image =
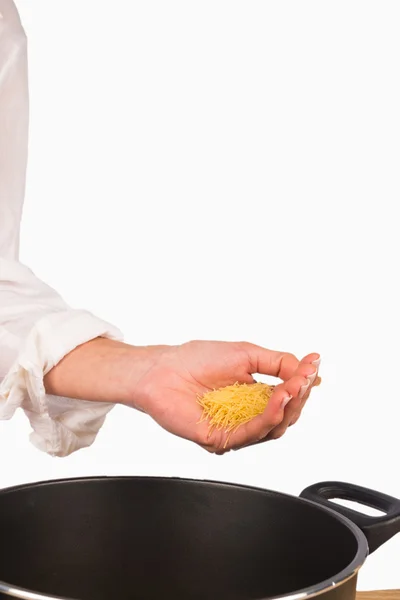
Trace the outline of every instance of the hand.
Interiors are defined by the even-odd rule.
[[[150,354],[152,362],[147,371],[138,381],[132,391],[132,396],[143,411],[148,413],[158,424],[171,433],[195,442],[208,450],[219,454],[255,443],[281,437],[289,426],[297,421],[318,375],[319,354],[311,354],[299,361],[291,354],[272,351],[247,343],[194,341],[179,346],[154,347]],[[210,437],[208,421],[198,424],[203,411],[197,401],[198,396],[210,390],[236,383],[252,383],[255,372],[280,378],[284,382],[276,386],[265,412],[242,426],[230,436],[225,448],[227,434],[222,430],[213,430]]]
[[[311,354],[299,361],[291,354],[269,350],[247,343],[194,341],[178,346],[161,346],[135,347],[116,341],[98,338],[80,346],[65,357],[44,377],[46,393],[86,400],[120,403],[136,408],[150,415],[158,424],[171,433],[194,442],[211,452],[221,454],[229,450],[280,437],[299,417],[318,374],[319,354]],[[280,378],[283,382],[276,386],[264,413],[241,427],[231,435],[225,449],[226,433],[215,429],[210,437],[208,422],[198,423],[202,415],[202,409],[198,402],[198,396],[210,390],[235,383],[252,383],[255,372]]]

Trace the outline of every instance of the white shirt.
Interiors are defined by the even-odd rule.
[[[10,419],[19,407],[23,409],[32,427],[31,441],[39,449],[55,456],[65,456],[81,448],[91,445],[113,405],[83,401],[46,395],[42,377],[67,354],[80,344],[100,336],[123,339],[118,329],[85,311],[71,309],[54,290],[36,277],[28,267],[20,263],[18,259],[20,224],[24,199],[28,140],[28,106],[27,41],[13,0],[0,0],[0,419]]]

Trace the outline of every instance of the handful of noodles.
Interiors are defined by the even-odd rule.
[[[203,413],[199,423],[208,420],[210,425],[209,436],[215,427],[218,430],[224,429],[228,435],[224,446],[225,448],[232,433],[237,430],[240,426],[250,421],[257,416],[263,413],[274,390],[275,386],[262,383],[244,384],[240,384],[236,382],[235,384],[207,392],[202,397],[198,397],[198,401],[203,409]],[[321,380],[318,376],[313,386],[319,385]]]

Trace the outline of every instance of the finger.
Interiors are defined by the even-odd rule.
[[[317,369],[319,369],[321,362],[321,358],[319,354],[317,354],[313,353],[306,356],[299,362],[302,364],[310,364],[314,365]]]
[[[260,439],[245,446],[246,447],[256,445],[270,441],[280,439],[286,432],[289,427],[297,421],[301,414],[301,410],[298,406],[300,401],[293,399],[289,402],[291,408],[289,412],[284,414],[284,417],[281,422],[277,426],[273,428],[264,436]],[[292,408],[292,403],[294,404]]]
[[[290,427],[296,424],[300,417],[301,416],[301,412],[300,412],[294,416],[294,417],[290,422],[288,426],[289,427]]]
[[[307,385],[301,389],[298,397],[292,400],[285,410],[284,419],[277,429],[278,430],[272,432],[268,439],[277,439],[283,435],[288,427],[296,421],[297,421],[311,392],[312,387],[319,383],[318,369],[320,363],[320,359],[311,361],[313,363],[305,363],[301,362],[296,372],[296,375],[305,377],[307,380]]]
[[[321,358],[319,354],[315,353],[312,353],[307,355],[299,362],[304,363],[309,363],[313,364],[317,367],[319,367],[321,360]]]
[[[321,360],[319,355],[312,354],[305,357],[301,360],[298,368],[295,374],[300,374],[306,377],[309,382],[309,388],[302,393],[302,405],[303,407],[308,398],[311,392],[312,387],[319,385],[320,381],[319,374],[319,368]],[[316,355],[319,358],[315,358]]]
[[[286,404],[291,398],[283,388],[278,389],[276,388],[269,401],[264,414],[256,417],[249,422],[240,426],[237,430],[230,435],[228,439],[228,443],[224,442],[223,450],[228,451],[232,449],[236,450],[257,441],[265,435],[265,429],[271,430],[281,422],[284,416],[284,408]]]
[[[285,414],[285,407],[291,403],[294,397],[299,395],[301,389],[308,384],[307,380],[301,376],[296,376],[290,380],[275,387],[274,391],[263,414],[256,417],[246,424],[242,426],[232,435],[228,446],[237,449],[254,443],[266,437],[266,435],[281,423]]]
[[[267,441],[280,439],[286,432],[289,427],[296,422],[300,417],[303,406],[303,401],[298,399],[292,403],[290,407],[290,410],[286,412],[282,421],[279,425],[269,432],[267,436],[262,440],[263,442]]]
[[[288,428],[296,423],[300,417],[305,404],[309,398],[312,388],[318,385],[321,381],[318,372],[320,362],[320,358],[316,361],[313,361],[312,365],[316,366],[315,375],[309,375],[307,378],[310,383],[308,387],[302,395],[303,396],[292,400],[285,411],[284,418],[279,426],[270,432],[267,436],[264,441],[267,441],[273,439],[279,439],[285,433]],[[301,364],[297,372],[303,372],[305,375],[306,370],[302,368]]]
[[[291,393],[282,384],[275,387],[274,391],[263,414],[258,416],[248,424],[244,440],[233,440],[233,443],[238,443],[241,445],[246,445],[264,438],[269,432],[280,424],[284,418],[285,412],[285,407],[292,401],[293,397]],[[303,381],[303,378],[298,385],[300,386]]]
[[[287,429],[296,423],[299,419],[306,400],[297,398],[292,398],[285,409],[283,418],[281,422],[270,430],[267,434],[257,441],[247,444],[241,447],[247,447],[260,444],[265,442],[279,439],[286,433]],[[306,394],[308,399],[309,393],[309,390]],[[313,388],[311,385],[309,389]]]
[[[311,363],[306,363],[300,362],[299,365],[294,374],[296,376],[302,376],[307,379],[310,385],[313,385],[316,380],[318,372],[316,366]]]
[[[266,349],[262,347],[248,343],[243,343],[242,346],[248,355],[249,359],[251,373],[257,373],[274,376],[286,380],[293,376],[300,364],[311,364],[320,359],[320,355],[316,353],[310,354],[303,358],[301,363],[294,354]]]
[[[285,407],[291,404],[293,400],[292,396],[286,391],[284,384],[276,387],[276,391],[274,393],[274,400],[280,403],[280,407],[284,414],[279,414],[279,418],[275,412],[277,418],[269,417],[267,414],[263,415],[264,420],[269,420],[267,425],[263,424],[262,428],[258,432],[256,440],[254,438],[244,443],[236,445],[233,449],[236,450],[265,442],[274,431],[282,428],[282,424],[285,416]],[[291,389],[294,390],[294,386],[296,386],[298,392],[305,382],[304,378],[298,378],[298,382],[292,382]],[[287,425],[285,425],[283,432],[287,429]],[[273,423],[277,423],[274,426]],[[272,395],[270,402],[271,404]]]
[[[319,376],[319,371],[321,360],[319,357],[318,359],[313,361],[311,364],[316,367],[315,377],[309,376],[308,377],[310,380],[310,385],[303,397],[303,406],[308,399],[311,392],[312,388],[317,386],[321,383],[321,379]],[[303,370],[304,375],[305,374],[305,370]],[[301,360],[301,364],[303,364],[302,362]],[[305,363],[308,364],[310,363]]]
[[[299,419],[301,412],[313,386],[318,385],[320,380],[318,374],[319,359],[312,360],[309,363],[310,358],[314,359],[316,355],[311,355],[301,361],[294,377],[274,389],[286,390],[293,397],[287,404],[284,409],[284,416],[280,423],[270,430],[265,430],[261,438],[244,445],[241,447],[246,447],[262,443],[282,437],[290,426]]]
[[[303,399],[311,385],[310,381],[310,377],[305,377],[300,374],[290,380],[290,381],[283,384],[284,388],[289,392],[292,398],[285,408],[284,412],[284,416],[280,424],[270,431],[263,437],[264,441],[272,439],[278,439],[283,436],[289,426],[289,424],[302,409],[304,400]]]
[[[299,360],[292,354],[270,350],[247,342],[242,344],[242,348],[246,351],[249,359],[249,368],[251,373],[258,373],[278,377],[285,380],[291,377],[295,372],[299,364]]]
[[[305,401],[304,399],[316,378],[317,369],[311,364],[300,364],[295,376],[288,381],[276,387],[276,389],[285,390],[291,396],[291,400],[285,405],[283,419],[273,428],[265,428],[261,436],[258,440],[251,441],[247,446],[262,443],[269,440],[278,439],[283,436],[292,421],[300,414]]]
[[[273,393],[263,414],[256,417],[249,422],[243,425],[235,432],[228,434],[223,431],[214,430],[212,436],[207,440],[206,449],[212,453],[222,454],[233,448],[236,449],[256,443],[265,438],[284,421],[284,431],[288,426],[290,421],[300,409],[302,399],[316,378],[317,369],[313,364],[302,360],[298,365],[295,375],[285,382],[276,386]],[[311,355],[310,361],[316,355]]]

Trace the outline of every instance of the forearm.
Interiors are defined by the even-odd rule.
[[[63,358],[44,378],[45,389],[48,394],[84,400],[135,405],[135,400],[132,396],[142,375],[148,368],[151,352],[149,348],[132,346],[118,341],[102,338],[97,338],[79,346]]]

